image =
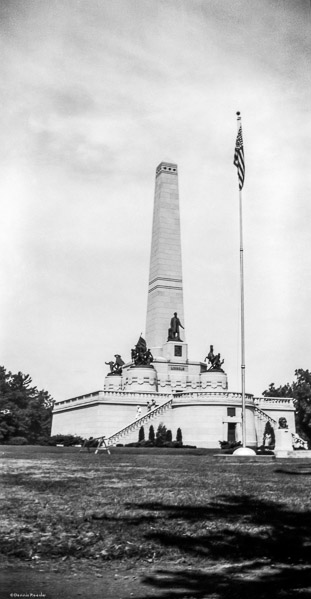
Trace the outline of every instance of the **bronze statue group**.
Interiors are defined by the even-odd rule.
[[[133,367],[152,367],[153,356],[150,350],[147,346],[145,339],[140,335],[137,343],[131,351],[131,356]],[[182,342],[180,335],[180,328],[184,329],[184,328],[178,316],[176,311],[170,321],[170,326],[168,330],[168,341],[177,341]],[[210,366],[208,370],[223,371],[221,367],[224,362],[221,358],[220,352],[215,355],[214,352],[213,345],[210,345],[210,350],[204,361],[208,360]],[[122,375],[122,367],[124,366],[124,362],[119,354],[115,354],[115,359],[104,363],[110,367],[110,371],[109,375]]]

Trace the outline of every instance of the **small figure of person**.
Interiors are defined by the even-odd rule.
[[[92,436],[88,438],[90,439],[85,439],[82,447],[80,451],[84,448],[87,448],[88,452],[90,452],[90,447],[92,446],[93,442],[93,437]]]
[[[149,412],[151,408],[151,405],[149,401],[147,401],[147,411]]]
[[[155,409],[156,407],[156,402],[154,398],[151,403],[151,409]]]
[[[135,419],[138,420],[136,419],[140,418],[141,414],[141,408],[139,404],[137,407],[137,409]]]

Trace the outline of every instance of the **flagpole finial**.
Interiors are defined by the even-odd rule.
[[[241,120],[241,115],[240,111],[238,111],[236,112],[237,118],[237,120]]]

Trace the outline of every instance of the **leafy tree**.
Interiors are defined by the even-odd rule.
[[[183,441],[182,440],[182,432],[180,428],[178,428],[177,431],[176,437],[176,441],[182,445]]]
[[[145,439],[145,435],[144,428],[142,425],[139,430],[139,433],[138,442],[144,441]]]
[[[295,371],[296,380],[293,384],[294,396],[294,400],[296,412],[296,424],[299,434],[308,441],[309,448],[311,445],[311,373],[307,370],[299,369]]]
[[[26,439],[28,443],[34,444],[47,443],[50,435],[52,415],[53,401],[50,395],[44,390],[38,391],[37,387],[33,386],[31,377],[20,372],[13,374],[5,369],[4,367],[0,367],[0,443],[5,444],[17,437]]]
[[[289,397],[293,398],[295,408],[296,426],[298,434],[303,438],[308,441],[309,447],[311,446],[311,374],[309,370],[297,369],[295,371],[296,380],[292,384],[286,383],[288,384],[276,388],[273,382],[269,385],[269,389],[263,392],[263,395],[267,397]]]
[[[274,383],[271,383],[268,390],[263,391],[263,396],[268,397],[286,397],[293,398],[293,386],[288,383],[285,385],[281,386],[277,388],[275,387]]]
[[[153,444],[155,440],[155,433],[153,425],[151,425],[149,429],[149,442],[150,440]]]
[[[161,446],[166,440],[166,434],[167,430],[166,426],[162,423],[160,423],[157,430],[156,435],[156,445]]]

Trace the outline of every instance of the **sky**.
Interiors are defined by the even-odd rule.
[[[30,374],[36,387],[47,390],[56,401],[102,389],[109,362],[117,352],[128,362],[131,349],[145,330],[155,171],[161,160],[178,163],[184,288],[185,338],[189,346],[189,359],[204,361],[211,343],[222,356],[231,391],[241,391],[240,344],[239,193],[233,158],[237,127],[236,112],[241,110],[246,167],[243,203],[245,314],[246,392],[260,395],[273,381],[276,386],[293,381],[296,368],[311,368],[310,308],[311,304],[310,199],[311,185],[310,0],[2,0],[0,7],[1,81],[1,112],[0,174],[1,178],[0,295],[0,364],[11,371]]]

